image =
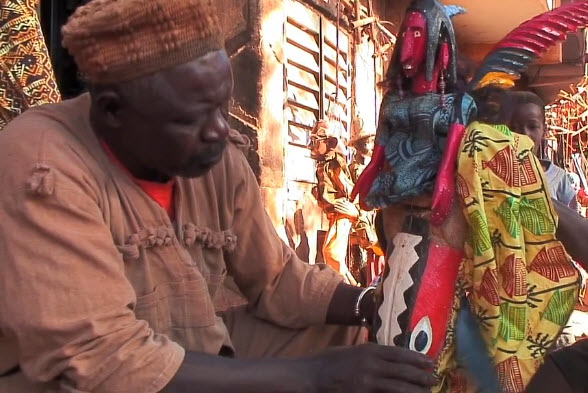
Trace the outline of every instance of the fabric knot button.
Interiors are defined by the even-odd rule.
[[[196,231],[196,240],[199,240],[201,244],[208,248],[213,248],[215,243],[214,234],[211,229],[207,228],[197,228]]]
[[[192,224],[186,224],[185,226],[184,224],[183,239],[185,245],[190,246],[195,242],[196,238],[195,226]]]
[[[128,237],[126,244],[134,245],[138,245],[140,242],[140,236],[137,234],[133,234]]]
[[[171,236],[170,236],[168,228],[164,226],[163,226],[159,228],[158,227],[156,234],[156,245],[158,246],[169,245],[171,242]]]
[[[237,238],[231,231],[215,231],[206,227],[197,227],[193,224],[186,224],[183,228],[183,240],[185,245],[189,246],[196,242],[200,243],[204,248],[215,249],[223,249],[227,251],[232,251],[236,248]]]
[[[152,247],[156,245],[157,243],[157,235],[155,229],[151,228],[146,229],[146,239],[147,241],[145,247]]]
[[[126,244],[126,245],[118,247],[117,247],[119,252],[123,255],[123,259],[138,259],[140,256],[140,252],[139,248],[137,244]]]
[[[225,238],[225,243],[223,248],[228,252],[232,252],[236,248],[237,242],[237,236],[231,233],[233,232],[230,231],[226,231],[224,232]]]
[[[31,193],[40,196],[49,196],[54,193],[55,185],[55,179],[54,174],[50,167],[45,165],[39,164],[33,171],[33,173],[27,182],[27,190]]]

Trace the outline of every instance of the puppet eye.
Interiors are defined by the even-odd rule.
[[[421,37],[421,32],[417,30],[417,31],[414,32],[414,37],[416,38]]]
[[[425,316],[418,322],[410,337],[409,348],[414,351],[419,352],[426,355],[432,346],[433,338],[432,326],[429,317]]]

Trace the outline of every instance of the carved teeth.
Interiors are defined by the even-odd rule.
[[[393,341],[396,336],[402,334],[404,326],[401,327],[398,321],[398,316],[408,308],[404,298],[404,293],[415,284],[411,276],[409,271],[419,260],[419,256],[414,248],[424,239],[420,236],[404,233],[399,233],[394,237],[393,242],[395,247],[387,262],[389,271],[382,283],[383,289],[383,301],[378,310],[378,314],[383,324],[376,333],[376,340],[378,344],[387,345],[394,345]]]

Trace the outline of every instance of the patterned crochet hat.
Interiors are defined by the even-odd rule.
[[[112,83],[126,81],[191,61],[209,52],[224,49],[224,39],[212,0],[94,0],[83,6],[79,7],[62,29],[64,45],[74,58],[81,72],[93,83]]]

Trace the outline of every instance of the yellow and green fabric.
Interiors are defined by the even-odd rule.
[[[579,276],[563,246],[555,237],[557,220],[541,164],[532,152],[532,141],[527,137],[513,133],[505,126],[495,126],[474,122],[468,127],[462,143],[458,163],[457,188],[464,207],[463,211],[470,228],[470,239],[467,243],[463,274],[466,292],[472,304],[490,355],[495,365],[501,387],[505,393],[522,393],[567,322],[578,296]],[[451,392],[475,392],[476,388],[470,385],[468,379],[456,370],[450,379]]]

